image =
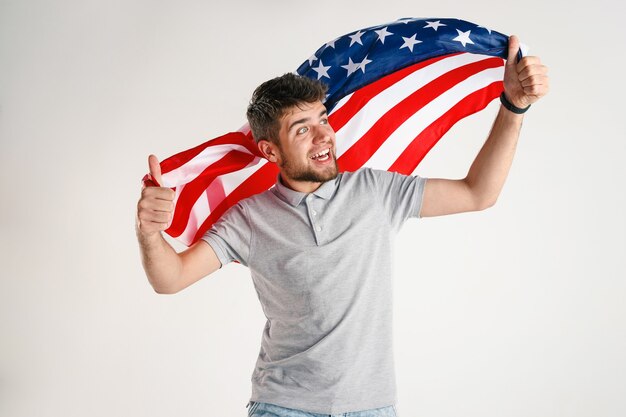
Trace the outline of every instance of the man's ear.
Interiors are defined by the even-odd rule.
[[[264,157],[271,162],[277,163],[277,148],[275,144],[270,141],[264,139],[260,139],[257,144],[259,150]]]

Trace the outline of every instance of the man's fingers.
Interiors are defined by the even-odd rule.
[[[149,168],[152,179],[158,186],[162,186],[163,184],[161,172],[161,168],[157,156],[150,154],[148,160]]]
[[[142,199],[166,200],[166,201],[173,202],[176,194],[174,190],[168,188],[162,187],[152,187],[148,186],[148,187],[142,189]]]
[[[548,77],[543,75],[535,75],[525,78],[521,83],[522,87],[529,87],[532,85],[546,85],[550,82],[549,81]]]
[[[171,200],[165,199],[158,199],[147,197],[139,200],[138,204],[138,208],[141,209],[150,210],[160,212],[174,212],[174,204]]]
[[[174,205],[172,201],[168,200],[156,199],[154,197],[144,195],[139,201],[137,205],[137,214],[139,221],[140,229],[144,232],[164,231],[168,228],[173,218]],[[152,187],[153,190],[164,190],[162,189]]]
[[[526,56],[516,64],[516,72],[519,74],[530,69],[535,71],[543,69],[547,74],[547,68],[541,62],[540,58],[536,56]]]
[[[142,221],[146,221],[158,223],[162,223],[167,224],[171,219],[171,212],[156,211],[150,210],[140,210],[140,214],[139,217]]]
[[[518,80],[523,81],[527,79],[527,78],[541,76],[547,76],[548,70],[546,66],[539,64],[529,65],[524,67],[519,71],[518,76]]]

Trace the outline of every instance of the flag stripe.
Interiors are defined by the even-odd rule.
[[[435,122],[415,137],[415,138],[405,149],[397,159],[388,169],[389,171],[402,173],[408,175],[413,172],[424,157],[452,126],[462,118],[477,112],[485,108],[491,101],[499,96],[503,88],[502,81],[495,81],[486,87],[468,95],[450,109]]]
[[[336,131],[340,131],[354,116],[358,111],[362,108],[373,98],[401,80],[427,66],[429,66],[443,59],[448,58],[447,56],[442,56],[419,63],[414,64],[410,66],[392,73],[366,86],[352,94],[350,100],[343,106],[339,109],[335,107],[332,111],[332,115],[329,120]]]
[[[394,131],[433,100],[453,87],[475,74],[489,68],[502,66],[502,60],[498,58],[489,58],[454,69],[442,75],[413,92],[376,120],[370,129],[349,149],[340,157],[340,165],[343,170],[352,171],[357,169],[367,162]]]
[[[341,129],[337,129],[338,139],[338,155],[341,155],[362,137],[380,117],[384,115],[390,107],[404,99],[417,89],[421,88],[441,76],[455,69],[456,67],[491,58],[482,55],[470,54],[458,54],[446,59],[437,61],[418,72],[408,74],[372,99],[368,100],[367,105],[360,109]]]
[[[193,241],[197,241],[222,214],[229,208],[241,200],[269,189],[275,182],[279,171],[277,165],[268,163],[264,165],[257,171],[244,180],[241,184],[230,193],[226,197],[210,214],[206,219],[193,237]]]
[[[468,78],[467,80],[454,86],[431,101],[417,113],[413,115],[394,131],[380,147],[374,155],[364,165],[370,167],[375,167],[381,169],[387,169],[395,158],[400,155],[415,137],[416,132],[421,132],[436,120],[456,103],[474,91],[482,88],[496,80],[501,79],[502,66],[485,70]]]
[[[180,167],[174,168],[169,172],[163,175],[164,186],[171,186],[182,183],[184,184],[193,181],[205,172],[206,167],[217,162],[222,160],[228,153],[234,152],[254,158],[256,156],[250,153],[247,149],[238,144],[223,144],[219,145],[213,145],[204,149],[202,152]]]
[[[251,175],[262,167],[267,161],[263,159],[256,158],[247,166],[242,169],[222,175],[209,185],[209,189],[213,187],[215,182],[219,181],[219,186],[223,191],[220,196],[214,196],[202,195],[194,204],[191,212],[196,214],[196,219],[193,223],[190,216],[190,222],[184,232],[180,235],[180,239],[187,239],[184,241],[192,241],[197,231],[202,225],[211,212],[217,210],[224,200],[227,195],[240,185]],[[209,204],[209,199],[212,202]]]
[[[168,229],[168,233],[173,237],[178,237],[186,229],[193,204],[204,194],[211,184],[213,189],[218,189],[212,184],[216,178],[226,173],[239,170],[247,166],[256,156],[235,150],[227,153],[220,159],[208,166],[192,181],[185,186],[181,193],[177,196],[176,207],[174,214],[172,223]],[[216,195],[212,198],[214,202],[220,196]],[[211,208],[211,204],[209,204],[209,209]],[[225,192],[221,191],[222,195]]]
[[[213,139],[193,148],[179,153],[168,158],[161,162],[161,168],[164,182],[167,184],[175,184],[186,183],[196,177],[199,173],[203,171],[203,167],[220,159],[231,150],[238,149],[242,152],[258,155],[258,151],[252,140],[246,135],[240,132],[231,132],[220,137]]]

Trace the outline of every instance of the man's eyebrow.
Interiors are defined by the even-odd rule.
[[[311,119],[307,117],[308,118],[305,118],[299,119],[291,123],[291,124],[288,128],[288,132],[290,132],[295,125],[303,123]],[[317,117],[321,117],[327,113],[327,111],[328,110],[324,109],[319,113],[319,116]]]

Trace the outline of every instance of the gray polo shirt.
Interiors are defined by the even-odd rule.
[[[364,168],[355,172],[346,172],[309,194],[292,191],[279,181],[270,190],[243,200],[226,212],[203,237],[214,249],[222,265],[236,260],[250,269],[254,285],[267,321],[262,335],[260,352],[252,377],[251,401],[264,402],[315,413],[334,414],[377,408],[396,404],[396,390],[392,341],[392,248],[396,233],[407,218],[419,216],[425,179]]]

